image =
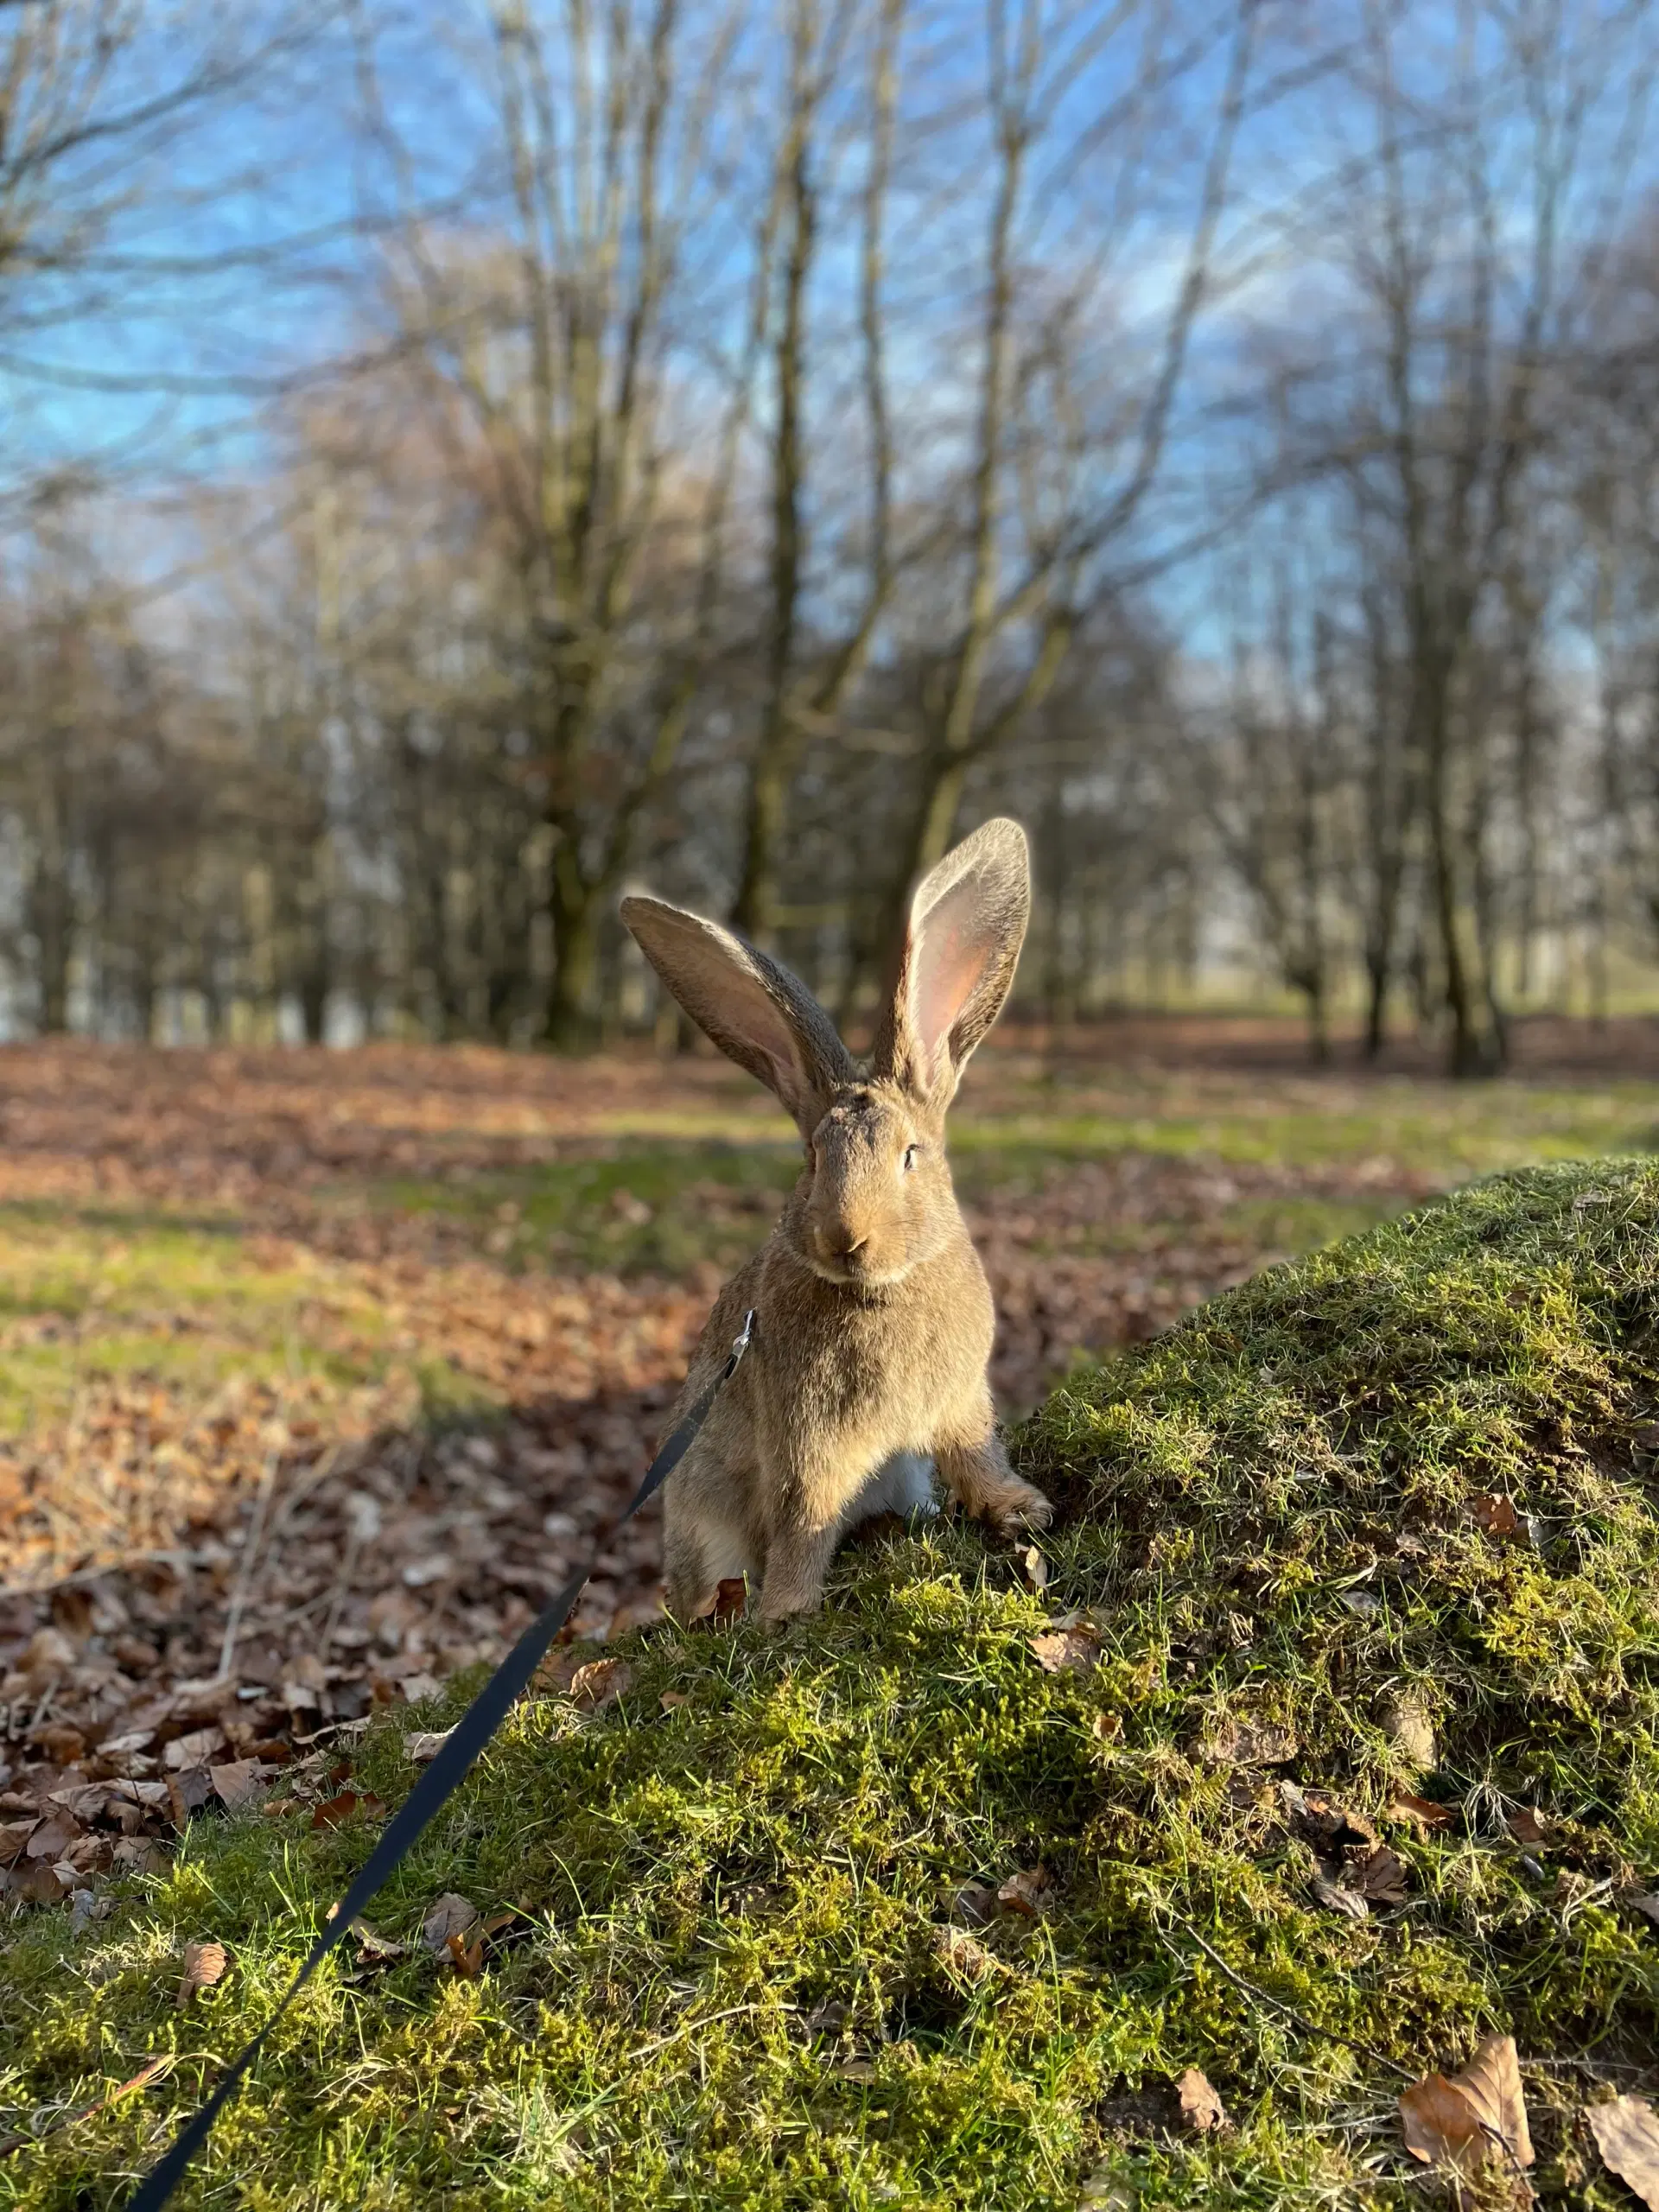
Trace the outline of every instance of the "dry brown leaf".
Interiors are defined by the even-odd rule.
[[[1033,1635],[1028,1643],[1040,1667],[1048,1673],[1090,1672],[1099,1664],[1102,1655],[1101,1640],[1092,1629],[1080,1625],[1066,1625]]]
[[[191,1817],[207,1805],[213,1794],[210,1776],[206,1767],[196,1767],[168,1777],[167,1786],[173,1817],[178,1827],[184,1827]]]
[[[1300,1745],[1294,1731],[1287,1726],[1270,1722],[1248,1724],[1229,1719],[1201,1749],[1200,1756],[1207,1764],[1246,1766],[1272,1766],[1285,1764],[1295,1757]]]
[[[1220,2098],[1206,2077],[1198,2069],[1188,2068],[1179,2078],[1175,2086],[1179,2109],[1185,2124],[1199,2132],[1224,2131],[1231,2126]]]
[[[1305,1789],[1292,1782],[1281,1783],[1279,1795],[1296,1828],[1322,1855],[1367,1851],[1376,1847],[1380,1838],[1370,1822],[1338,1803],[1322,1789]]]
[[[1032,1869],[1018,1871],[998,1885],[995,1896],[1002,1910],[1021,1917],[1034,1918],[1045,1914],[1054,1903],[1055,1885],[1047,1870],[1040,1865]]]
[[[943,1965],[976,1985],[996,1972],[1000,1962],[976,1937],[963,1929],[951,1926],[935,1927],[931,1941],[934,1956]]]
[[[746,1578],[741,1576],[721,1580],[717,1585],[714,1604],[709,1618],[715,1625],[725,1625],[741,1618],[745,1613],[747,1592]]]
[[[659,1699],[660,1708],[665,1713],[674,1711],[690,1702],[689,1693],[671,1690],[662,1693]]]
[[[1397,1792],[1387,1808],[1389,1815],[1399,1820],[1408,1821],[1425,1833],[1433,1833],[1452,1826],[1457,1817],[1453,1809],[1408,1792]]]
[[[67,1813],[60,1811],[35,1827],[23,1847],[28,1859],[51,1863],[58,1861],[85,1833],[80,1823]]]
[[[352,1923],[352,1932],[358,1943],[358,1963],[361,1966],[375,1966],[388,1965],[407,1955],[407,1946],[383,1936],[366,1922],[359,1917]]]
[[[589,1711],[598,1710],[619,1700],[632,1685],[632,1670],[626,1661],[607,1658],[596,1660],[577,1669],[571,1680],[569,1693],[575,1704]]]
[[[200,1990],[217,1985],[226,1970],[227,1958],[223,1946],[213,1941],[188,1942],[183,1955],[183,1970],[175,2001],[178,2008],[184,2009]]]
[[[1406,1903],[1409,1870],[1397,1854],[1384,1846],[1378,1847],[1362,1859],[1355,1861],[1344,1871],[1344,1882],[1370,1902],[1391,1904]]]
[[[1459,2202],[1465,2201],[1461,2183],[1491,2170],[1511,2176],[1517,2204],[1530,2202],[1531,2191],[1520,2175],[1534,2160],[1515,2044],[1512,2037],[1494,2036],[1483,2040],[1468,2065],[1452,2078],[1432,2073],[1405,2091],[1398,2101],[1408,2150],[1422,2163],[1449,2170]]]
[[[210,1767],[208,1773],[214,1791],[229,1809],[245,1809],[261,1802],[265,1789],[275,1777],[272,1767],[256,1758]]]
[[[1548,1827],[1542,1816],[1534,1808],[1520,1808],[1506,1815],[1505,1825],[1513,1839],[1525,1848],[1534,1849],[1545,1846],[1548,1839]]]
[[[162,1758],[166,1768],[177,1772],[208,1766],[229,1747],[222,1728],[214,1726],[190,1732],[175,1739],[164,1747]]]
[[[372,1793],[346,1789],[314,1808],[310,1825],[314,1830],[324,1830],[336,1827],[359,1810],[368,1818],[378,1818],[386,1810],[383,1802]]]
[[[26,1845],[40,1823],[36,1816],[0,1824],[0,1867],[9,1866],[22,1856]]]
[[[1484,1533],[1500,1539],[1516,1536],[1522,1529],[1522,1520],[1512,1503],[1506,1497],[1495,1494],[1478,1494],[1466,1500],[1465,1510],[1469,1517]]]
[[[1622,2094],[1610,2101],[1586,2107],[1584,2115],[1605,2164],[1654,2212],[1659,2212],[1659,2116],[1644,2099]]]
[[[995,1917],[998,1904],[997,1891],[983,1884],[971,1881],[959,1886],[950,1901],[950,1910],[954,1918],[971,1927],[987,1925]]]
[[[1049,1579],[1049,1561],[1037,1545],[1032,1544],[1018,1549],[1016,1557],[1021,1575],[1028,1588],[1039,1593],[1046,1587]]]
[[[1369,1907],[1364,1897],[1354,1891],[1324,1877],[1316,1877],[1311,1885],[1315,1898],[1329,1908],[1354,1919],[1363,1919],[1369,1916]]]
[[[467,1979],[476,1979],[481,1971],[483,1955],[483,1936],[480,1934],[470,1946],[464,1944],[460,1935],[452,1933],[446,1937],[445,1948],[458,1974]]]
[[[465,1936],[476,1924],[480,1916],[475,1907],[464,1896],[452,1892],[442,1894],[429,1909],[423,1923],[423,1940],[427,1949],[436,1958],[444,1956],[452,1936]]]
[[[453,1728],[441,1731],[414,1731],[404,1738],[404,1749],[405,1756],[415,1764],[427,1764],[432,1760],[453,1732]]]

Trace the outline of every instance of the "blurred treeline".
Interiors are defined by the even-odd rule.
[[[1014,810],[1033,832],[1039,893],[1021,999],[1054,1021],[1247,969],[1298,995],[1317,1046],[1337,1012],[1433,1032],[1459,1072],[1501,1065],[1508,1013],[1573,992],[1592,1003],[1659,950],[1659,175],[1649,120],[1656,11],[1538,0],[472,0],[438,10],[359,0],[210,9],[169,0],[29,0],[0,9],[0,374],[9,395],[0,603],[0,948],[13,1027],[149,1036],[410,1033],[572,1045],[664,1021],[613,913],[629,880],[731,918],[853,1015],[879,988],[913,874],[988,811]]]

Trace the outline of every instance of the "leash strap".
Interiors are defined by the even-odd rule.
[[[460,1785],[538,1667],[574,1609],[593,1571],[591,1562],[567,1582],[522,1636],[453,1729],[387,1826],[365,1864],[331,1915],[274,2012],[228,2068],[213,2090],[129,2201],[128,2212],[161,2212],[219,2113],[280,2020],[323,1961],[372,1900]],[[629,1505],[594,1549],[594,1557],[643,1506],[677,1465],[749,1347],[756,1316],[751,1308],[721,1369],[658,1451]]]

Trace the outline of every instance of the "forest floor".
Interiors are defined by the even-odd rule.
[[[144,1864],[202,1806],[251,1802],[296,1754],[315,1765],[378,1705],[420,1699],[457,1669],[499,1657],[638,1479],[719,1281],[766,1233],[798,1165],[793,1133],[760,1089],[714,1058],[554,1060],[470,1049],[150,1052],[58,1043],[0,1052],[0,1828],[48,1812],[0,1884],[41,1902],[111,1869]],[[1390,1217],[1431,1192],[1505,1165],[1659,1147],[1659,1024],[1528,1037],[1532,1071],[1494,1085],[1456,1088],[1421,1074],[1306,1071],[1293,1025],[1140,1021],[1065,1045],[1014,1033],[981,1056],[954,1118],[955,1172],[1001,1317],[993,1376],[1005,1411],[1023,1414],[1079,1358],[1149,1337],[1199,1301],[1268,1264]],[[601,1558],[573,1631],[602,1640],[658,1615],[659,1517],[650,1510]],[[111,1778],[133,1802],[82,1820],[69,1801]]]

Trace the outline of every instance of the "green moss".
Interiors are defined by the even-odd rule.
[[[1520,2041],[1547,2192],[1592,2205],[1562,2149],[1578,2056],[1650,2054],[1659,2009],[1659,1939],[1622,1897],[1659,1877],[1659,1540],[1652,1452],[1637,1440],[1659,1410],[1659,1166],[1605,1163],[1506,1176],[1244,1286],[1145,1348],[1058,1391],[1017,1440],[1020,1459],[1065,1506],[1040,1599],[971,1530],[947,1523],[842,1557],[823,1614],[784,1631],[637,1637],[627,1694],[591,1716],[555,1695],[526,1704],[374,1912],[377,1927],[408,1939],[440,1890],[521,1914],[524,1936],[467,1982],[415,1955],[374,1976],[332,1962],[282,2025],[192,2177],[184,2201],[284,2206],[909,2207],[1071,2212],[1085,2175],[1147,2206],[1307,2207],[1415,2202],[1391,2115],[1399,2073],[1458,2063],[1492,2026]],[[0,1979],[0,2115],[31,2134],[165,2049],[181,2055],[166,2082],[0,2162],[0,2203],[113,2205],[224,2059],[262,2019],[370,1838],[360,1826],[318,1835],[268,1819],[199,1825],[175,1868],[79,1940],[43,1916],[15,1935]],[[1279,1776],[1328,1786],[1381,1827],[1408,1866],[1408,1903],[1356,1922],[1318,1903],[1313,1855],[1285,1820]],[[938,1960],[933,1934],[957,1885],[1042,1862],[1056,1880],[1053,1910],[979,1931],[995,1964],[976,1982]],[[1148,2125],[1160,2087],[1189,2064],[1211,2076],[1236,2126],[1204,2139]],[[1094,1672],[1045,1674],[1028,1641],[1054,1615],[1082,1610],[1103,1639]],[[231,1946],[232,1973],[190,2013],[173,2009],[178,1948],[208,1933]],[[1289,1728],[1296,1750],[1275,1772],[1212,1756],[1241,1726]],[[1434,1771],[1409,1772],[1384,1723],[1406,1696],[1433,1720]],[[390,1721],[361,1750],[364,1777],[394,1798],[411,1777]],[[1458,1814],[1427,1838],[1385,1809],[1402,1782]],[[1522,1852],[1502,1818],[1516,1804],[1540,1808],[1550,1838]],[[1515,1535],[1487,1534],[1494,1497],[1514,1503]]]

